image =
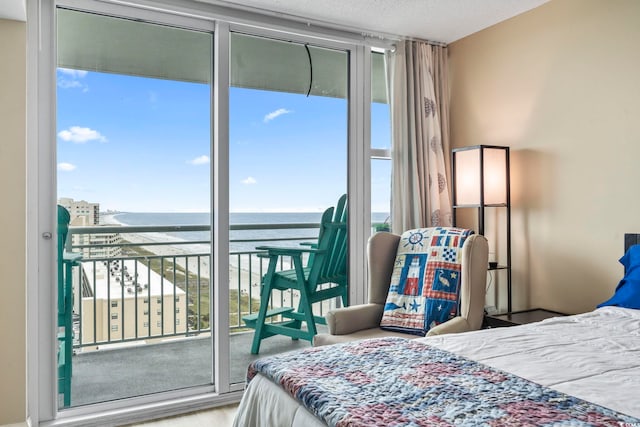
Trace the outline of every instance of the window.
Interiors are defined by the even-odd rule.
[[[371,119],[371,180],[370,184],[371,194],[371,216],[372,232],[390,230],[391,168],[391,143],[390,108],[386,98],[386,83],[384,67],[384,54],[377,52],[371,52],[371,59],[372,66],[371,73],[371,88],[372,92]]]
[[[162,314],[162,310],[160,309],[157,310],[157,315],[161,315]]]
[[[178,307],[176,307],[175,312],[178,313],[180,312],[180,308]]]
[[[111,331],[118,331],[118,326],[119,325],[115,324],[111,326]]]
[[[176,324],[175,322],[176,325],[180,325],[180,320],[178,317],[176,320]]]
[[[161,327],[162,325],[161,321],[157,321],[157,327]]]
[[[116,320],[118,319],[118,313],[112,313],[111,315],[111,319]]]
[[[156,301],[157,301],[157,304],[162,304],[162,298],[158,297]]]
[[[149,323],[150,322],[146,321],[143,323],[143,327],[145,328],[148,328],[149,327]]]
[[[118,301],[111,301],[111,307],[118,307]]]

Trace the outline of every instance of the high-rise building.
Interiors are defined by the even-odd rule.
[[[121,256],[121,238],[119,233],[103,233],[93,232],[89,234],[84,234],[78,230],[79,232],[71,233],[71,241],[72,245],[81,246],[87,246],[74,250],[77,252],[82,252],[84,258],[111,258]],[[91,227],[100,226],[100,207],[99,203],[91,203],[83,200],[77,201],[71,198],[60,198],[57,203],[69,210],[70,216],[70,227]],[[93,245],[98,247],[89,247]]]
[[[90,203],[84,200],[76,201],[71,198],[59,198],[58,203],[69,211],[71,218],[71,225],[92,226],[99,225],[99,203]]]

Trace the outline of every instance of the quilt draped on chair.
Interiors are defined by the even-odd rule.
[[[402,235],[399,242],[388,294],[380,326],[383,329],[424,336],[432,327],[445,322],[458,315],[461,277],[461,266],[462,248],[466,239],[474,231],[450,227],[434,227],[430,228],[409,230]]]

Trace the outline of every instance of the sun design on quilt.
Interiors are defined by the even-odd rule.
[[[418,244],[421,248],[422,247],[424,246],[422,241],[424,240],[424,236],[422,232],[419,230],[410,232],[410,235],[406,238],[406,242],[404,245],[404,247],[411,245],[411,250],[415,250],[415,248]]]

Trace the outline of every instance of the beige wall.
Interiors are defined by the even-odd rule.
[[[485,144],[508,145],[512,147],[513,245],[513,265],[516,308],[541,307],[569,312],[587,311],[610,296],[623,272],[617,261],[623,252],[624,232],[640,232],[640,50],[637,45],[640,38],[640,0],[553,0],[541,7],[468,37],[450,45],[451,74],[452,138],[454,146]]]
[[[25,170],[26,138],[26,23],[0,19],[0,198],[3,202],[0,211],[1,236],[0,253],[0,281],[1,285],[0,318],[0,425],[22,422],[26,420],[26,279],[25,268],[26,234],[25,229],[26,207],[26,174]]]
[[[640,165],[640,50],[635,45],[640,38],[640,2],[635,0],[553,0],[542,7],[450,45],[452,77],[452,138],[454,145],[503,144],[512,146],[514,277],[516,308],[539,306],[571,312],[587,311],[610,295],[622,272],[616,261],[622,253],[623,233],[640,231],[639,193]],[[25,290],[25,180],[26,24],[0,19],[0,176],[1,200],[11,200],[0,209],[3,242],[0,246],[2,293],[0,305],[0,425],[24,421],[26,411]]]

